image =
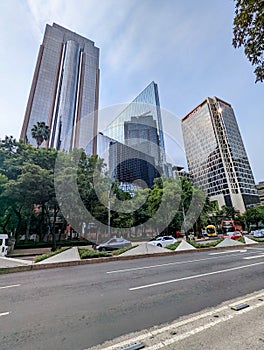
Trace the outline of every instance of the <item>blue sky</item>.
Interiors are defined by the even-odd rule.
[[[116,104],[129,102],[153,80],[158,83],[161,106],[180,119],[208,96],[216,96],[231,103],[234,109],[255,178],[256,182],[264,181],[263,140],[263,114],[264,109],[263,84],[255,84],[253,69],[245,57],[242,50],[235,50],[232,46],[232,24],[234,12],[234,4],[232,0],[111,0],[0,0],[0,64],[1,91],[0,95],[1,119],[0,137],[7,135],[19,136],[39,47],[41,43],[46,23],[51,24],[55,22],[92,40],[100,50],[100,109]]]

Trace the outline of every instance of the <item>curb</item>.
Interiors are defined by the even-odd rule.
[[[208,251],[217,250],[227,250],[242,249],[248,246],[255,246],[264,245],[261,243],[252,244],[248,245],[243,244],[234,246],[224,247],[220,247],[196,248],[196,250],[186,250],[180,251],[174,252],[176,251],[171,251],[163,253],[157,253],[145,254],[130,256],[117,256],[97,258],[85,259],[76,261],[72,261],[52,263],[43,264],[37,265],[39,264],[34,264],[26,266],[22,266],[6,268],[0,268],[0,274],[4,274],[20,272],[47,269],[64,267],[86,265],[100,263],[108,263],[118,261],[134,260],[139,259],[152,257],[171,256],[169,255],[182,254],[204,252]]]

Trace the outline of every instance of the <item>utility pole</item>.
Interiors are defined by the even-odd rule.
[[[111,203],[110,199],[111,191],[112,184],[110,182],[109,186],[108,195],[108,241],[111,237]]]

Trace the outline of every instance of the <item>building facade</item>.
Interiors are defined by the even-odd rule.
[[[140,151],[134,148],[103,135],[100,131],[97,138],[98,144],[97,148],[99,157],[104,159],[104,161],[107,166],[111,180],[119,182],[122,189],[129,192],[131,189],[152,187],[154,183],[154,179],[161,175],[155,165],[154,157],[146,153]]]
[[[29,143],[34,143],[31,134],[32,127],[38,122],[45,122],[49,127],[51,132],[48,145],[56,149],[69,151],[73,148],[83,148],[89,154],[96,154],[96,139],[98,120],[97,112],[98,108],[99,74],[99,49],[95,46],[93,42],[65,28],[53,23],[52,26],[46,25],[43,41],[40,47],[28,101],[21,133],[21,139]]]
[[[264,206],[264,181],[262,181],[257,184],[257,188],[259,196],[260,202],[261,205]]]
[[[121,143],[125,144],[142,152],[149,154],[154,157],[156,168],[161,169],[166,175],[166,160],[164,140],[162,121],[158,91],[158,87],[156,83],[152,81],[113,121],[103,132],[103,134]]]
[[[253,206],[259,203],[259,199],[256,188],[253,175],[232,106],[228,103],[216,97],[205,100],[182,119],[182,127],[185,149],[189,171],[190,171],[194,184],[204,190],[212,201],[217,201],[219,206],[232,206],[240,212],[244,212],[247,207]]]

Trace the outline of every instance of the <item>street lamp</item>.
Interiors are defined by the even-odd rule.
[[[110,222],[111,216],[111,203],[110,198],[112,185],[110,182],[109,186],[108,195],[108,241],[111,237],[111,224],[110,226],[111,220]]]

